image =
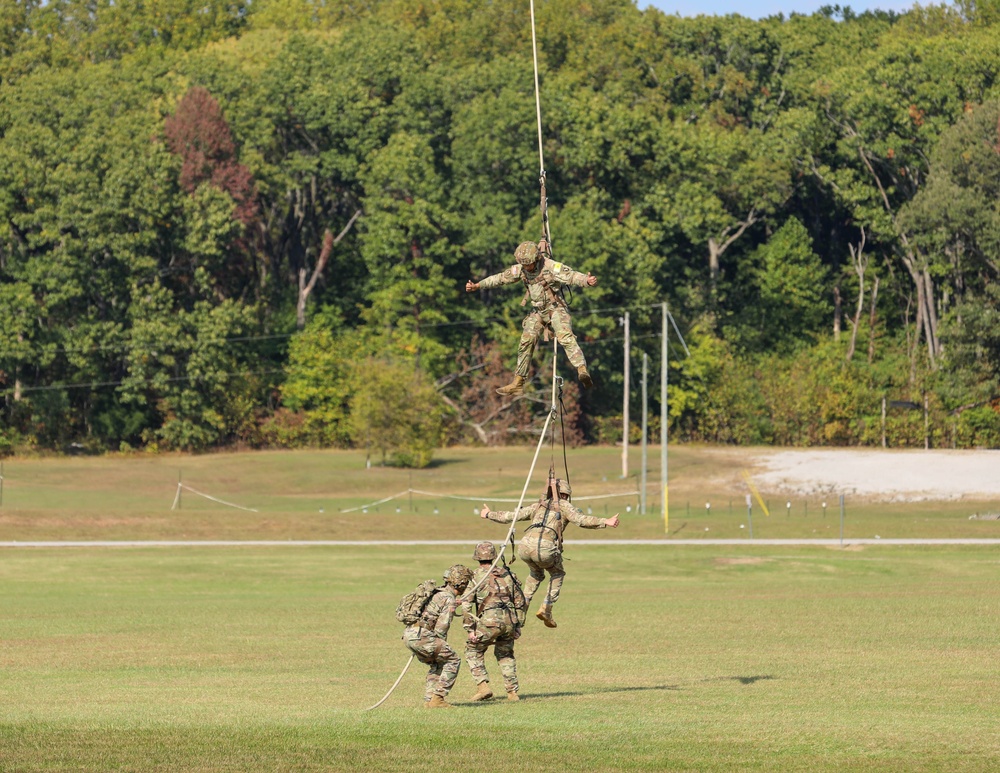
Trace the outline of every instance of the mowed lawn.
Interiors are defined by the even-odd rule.
[[[1000,615],[996,592],[1000,555],[994,546],[874,547],[857,548],[657,545],[569,546],[568,576],[551,631],[532,617],[516,647],[523,701],[469,704],[474,687],[464,664],[452,696],[455,710],[420,709],[424,668],[416,662],[382,708],[364,712],[387,692],[408,658],[392,613],[401,594],[456,562],[469,560],[470,546],[249,547],[3,549],[0,557],[0,771],[450,771],[506,768],[525,771],[994,771],[1000,769],[996,628]],[[460,648],[462,630],[456,625],[450,641]]]
[[[485,502],[495,509],[513,509],[524,490],[534,451],[531,447],[451,448],[436,452],[434,465],[420,470],[365,466],[364,451],[278,451],[187,456],[182,455],[7,459],[2,462],[0,541],[99,540],[362,540],[395,539],[420,540],[502,538],[506,530],[498,525],[484,531],[475,511]],[[628,478],[622,479],[621,448],[607,447],[570,449],[569,462],[575,501],[586,512],[599,516],[622,515],[618,530],[568,532],[568,539],[748,539],[752,528],[754,538],[835,539],[842,536],[838,493],[799,498],[761,488],[761,500],[771,509],[768,517],[755,501],[750,521],[745,503],[748,489],[742,473],[753,468],[754,449],[678,446],[670,449],[669,524],[663,519],[658,447],[649,449],[646,512],[640,513],[641,452],[631,448]],[[844,538],[1000,538],[1000,521],[971,519],[972,514],[1000,512],[998,501],[872,502],[849,494],[845,499]],[[524,502],[534,502],[542,492],[550,463],[564,476],[561,449],[545,446],[528,484]]]

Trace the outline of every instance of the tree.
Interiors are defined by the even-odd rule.
[[[359,370],[350,401],[350,431],[354,444],[381,455],[382,463],[390,463],[405,467],[425,468],[431,461],[434,449],[438,447],[443,431],[444,411],[433,383],[428,377],[411,366],[371,357]]]

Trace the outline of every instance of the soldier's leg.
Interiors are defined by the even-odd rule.
[[[481,638],[474,642],[467,642],[466,646],[465,655],[471,673],[477,685],[477,692],[471,696],[471,701],[482,701],[492,698],[493,694],[489,686],[489,679],[484,660],[484,654],[495,638],[495,632],[480,629]]]
[[[551,324],[557,340],[564,349],[571,364],[577,369],[586,367],[586,360],[574,334],[570,315],[565,309],[559,308],[552,312],[551,319]]]
[[[522,334],[519,344],[517,362],[515,370],[516,375],[526,379],[529,373],[531,358],[538,338],[543,328],[543,323],[540,316],[537,312],[533,312],[524,319],[522,326]]]
[[[437,658],[438,679],[433,692],[443,698],[447,697],[455,682],[460,668],[461,659],[458,653],[444,639],[440,639]]]
[[[438,691],[443,663],[433,663],[430,667],[425,682],[425,689],[424,700],[429,702],[435,694],[440,694]],[[440,695],[444,697],[446,693]]]
[[[550,577],[547,595],[544,603],[549,606],[553,605],[558,599],[565,575],[561,555],[557,553],[554,559],[548,569]]]
[[[517,693],[519,689],[514,652],[514,640],[511,638],[505,638],[496,640],[494,652],[496,658],[503,677],[505,688],[508,694],[513,693]]]
[[[571,318],[567,310],[559,308],[553,311],[551,323],[558,342],[565,350],[570,363],[576,368],[579,379],[584,388],[589,389],[593,386],[593,381],[587,369],[584,355],[572,330]]]
[[[437,661],[436,652],[437,647],[435,640],[444,641],[424,629],[408,628],[404,634],[404,640],[408,649],[413,653],[420,662],[430,666],[425,681],[425,691],[424,702],[429,701],[433,695],[439,681],[441,671]]]
[[[467,642],[464,655],[471,674],[476,683],[488,682],[489,678],[484,661],[484,655],[487,645],[483,645],[478,642]]]
[[[536,562],[537,554],[535,550],[530,546],[519,543],[517,551],[517,556],[525,563],[529,570],[530,576],[525,582],[522,590],[525,597],[526,607],[530,605],[531,599],[538,588],[545,578],[545,572]]]

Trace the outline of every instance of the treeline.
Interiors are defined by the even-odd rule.
[[[540,234],[539,172],[528,4],[466,0],[373,0],[369,3],[217,0],[0,0],[0,454],[33,449],[145,450],[354,445],[404,464],[424,465],[444,442],[504,443],[532,436],[549,407],[545,346],[536,356],[538,398],[505,403],[492,392],[512,370],[522,311],[519,290],[466,296],[463,284],[509,266],[515,245]],[[660,303],[667,302],[690,351],[671,338],[669,410],[672,438],[737,443],[1000,446],[1000,208],[1000,41],[997,3],[918,7],[904,14],[829,8],[814,15],[752,21],[737,16],[684,19],[616,0],[542,0],[536,5],[546,177],[555,256],[601,281],[572,298],[574,324],[598,386],[585,394],[566,379],[564,431],[571,443],[620,440],[624,313],[632,321],[632,390],[644,350],[659,373]]]

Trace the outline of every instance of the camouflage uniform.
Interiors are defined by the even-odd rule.
[[[565,574],[561,558],[564,529],[568,523],[574,523],[586,529],[606,528],[606,519],[585,515],[567,500],[548,498],[518,510],[516,520],[532,520],[517,547],[517,556],[529,567],[530,575],[524,586],[524,595],[528,604],[545,577],[545,570],[549,571],[550,581],[543,608],[551,607],[558,599]],[[501,523],[509,523],[515,519],[513,511],[491,511],[485,513],[488,519]]]
[[[453,589],[447,585],[434,593],[428,602],[419,620],[405,629],[402,638],[406,645],[421,662],[430,665],[426,680],[424,701],[430,701],[435,694],[444,699],[455,683],[461,661],[459,654],[449,645],[446,639],[458,601]]]
[[[554,331],[557,341],[564,349],[571,364],[578,370],[586,367],[586,360],[572,329],[571,318],[564,300],[558,290],[564,285],[586,287],[588,275],[574,270],[563,264],[539,255],[533,272],[518,263],[500,273],[488,277],[478,282],[479,289],[487,289],[520,282],[526,285],[526,300],[530,300],[533,310],[523,321],[523,330],[519,345],[515,375],[527,378],[533,351],[539,335],[547,327]]]
[[[501,671],[507,693],[516,695],[519,689],[514,652],[514,641],[520,634],[520,627],[523,622],[515,608],[516,580],[508,567],[483,565],[476,571],[462,600],[464,627],[470,634],[470,640],[466,643],[465,657],[477,685],[490,682],[483,655],[490,646],[494,646],[494,654]],[[471,640],[473,633],[477,640]]]

